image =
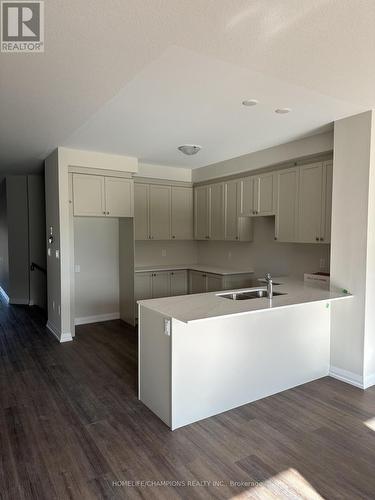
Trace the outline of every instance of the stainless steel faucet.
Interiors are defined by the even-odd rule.
[[[270,273],[268,273],[265,275],[265,279],[267,284],[267,297],[270,299],[274,298],[273,297],[273,284],[272,277]]]

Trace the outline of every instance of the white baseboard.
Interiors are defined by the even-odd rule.
[[[60,334],[57,328],[49,321],[48,321],[46,326],[47,328],[54,336],[60,343],[71,341],[73,340],[71,333],[68,333]]]
[[[337,367],[331,366],[329,372],[329,376],[359,388],[364,389],[366,388],[365,383],[364,385],[363,377],[359,375],[354,373]],[[374,382],[375,384],[375,379]]]
[[[365,376],[364,385],[364,389],[366,389],[370,387],[375,385],[375,373]]]
[[[9,297],[9,303],[13,305],[29,305],[29,298],[22,299],[22,298],[20,299]]]
[[[114,313],[110,313],[98,315],[84,317],[76,318],[75,321],[75,325],[80,325],[94,323],[108,321],[120,319],[120,315],[119,311]]]
[[[1,286],[0,288],[0,294],[6,302],[7,303],[9,304],[9,297],[5,291]]]

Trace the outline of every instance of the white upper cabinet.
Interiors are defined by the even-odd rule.
[[[297,238],[298,197],[299,179],[299,167],[292,168],[278,171],[275,175],[276,201],[275,237],[275,239],[281,242],[295,242]]]
[[[254,177],[246,177],[246,178],[239,180],[239,194],[238,192],[239,200],[239,216],[251,216],[255,214],[254,201]]]
[[[194,189],[194,217],[195,239],[200,240],[206,240],[210,238],[211,232],[210,224],[211,222],[210,208],[211,208],[211,186],[199,186]]]
[[[135,183],[135,190],[134,211],[135,225],[135,240],[142,240],[150,239],[154,240],[186,240],[193,239],[193,189],[190,187],[184,187],[155,184]]]
[[[171,186],[171,235],[172,239],[181,240],[189,240],[193,239],[193,192],[192,188],[185,187]]]
[[[75,216],[106,216],[105,197],[105,186],[104,177],[95,175],[77,174],[73,174],[73,207]]]
[[[273,172],[260,175],[253,178],[254,186],[254,215],[261,216],[267,216],[275,214],[274,198],[275,186],[274,187],[275,180],[275,176]]]
[[[124,178],[109,177],[105,177],[105,188],[106,210],[106,215],[113,217],[133,217],[133,180]]]
[[[225,233],[224,212],[224,183],[216,184],[211,186],[210,204],[210,208],[209,212],[210,216],[210,228],[209,239],[216,240],[224,240]]]
[[[150,235],[149,222],[149,185],[145,184],[136,183],[134,187],[134,232],[136,240],[144,240],[149,239]]]
[[[171,186],[157,185],[149,185],[149,206],[150,228],[150,233],[151,239],[160,240],[167,240],[171,239],[171,224],[170,220],[171,214]]]
[[[298,241],[304,243],[318,242],[323,241],[324,236],[325,216],[325,210],[324,206],[325,200],[325,196],[324,192],[326,188],[325,168],[322,163],[300,166],[299,173],[299,198],[298,221]]]
[[[241,188],[240,181],[234,180],[232,181],[224,182],[224,212],[225,234],[225,240],[230,241],[252,241],[252,220],[248,217],[243,217],[239,216],[240,210],[240,192]]]
[[[325,162],[324,167],[324,176],[323,180],[325,188],[324,193],[324,212],[322,220],[322,225],[325,224],[322,227],[321,235],[323,243],[330,243],[331,239],[331,229],[332,207],[332,195],[333,173],[333,162]]]
[[[125,178],[109,177],[85,174],[73,174],[73,208],[75,216],[99,216],[122,217],[133,217],[133,180]]]

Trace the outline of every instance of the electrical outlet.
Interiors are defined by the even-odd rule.
[[[162,257],[166,257],[167,256],[167,252],[166,249],[162,249],[162,253],[161,251]]]
[[[59,250],[57,250],[56,249],[55,254],[56,259],[59,259]]]

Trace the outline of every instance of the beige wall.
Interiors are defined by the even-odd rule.
[[[119,219],[106,218],[74,217],[74,255],[75,267],[79,265],[80,271],[75,273],[75,312],[76,322],[80,323],[92,321],[101,316],[119,316]]]
[[[329,268],[329,245],[317,244],[305,244],[279,243],[274,240],[274,217],[260,217],[254,219],[254,237],[253,242],[210,242],[202,241],[198,243],[198,262],[221,266],[225,266],[237,269],[250,268],[254,269],[255,275],[259,277],[270,271],[274,276],[288,275],[303,279],[303,273],[319,271],[322,258],[324,262],[325,271]]]
[[[153,264],[151,265],[174,265],[196,263],[198,258],[198,249],[197,242],[193,241],[135,241],[135,265],[138,266]],[[166,252],[166,256],[161,255],[164,249]]]
[[[193,170],[192,175],[193,182],[198,182],[213,179],[220,177],[241,173],[266,167],[300,158],[324,153],[332,151],[333,147],[333,132],[326,133],[317,135],[294,141],[260,151],[252,153],[214,164]]]

